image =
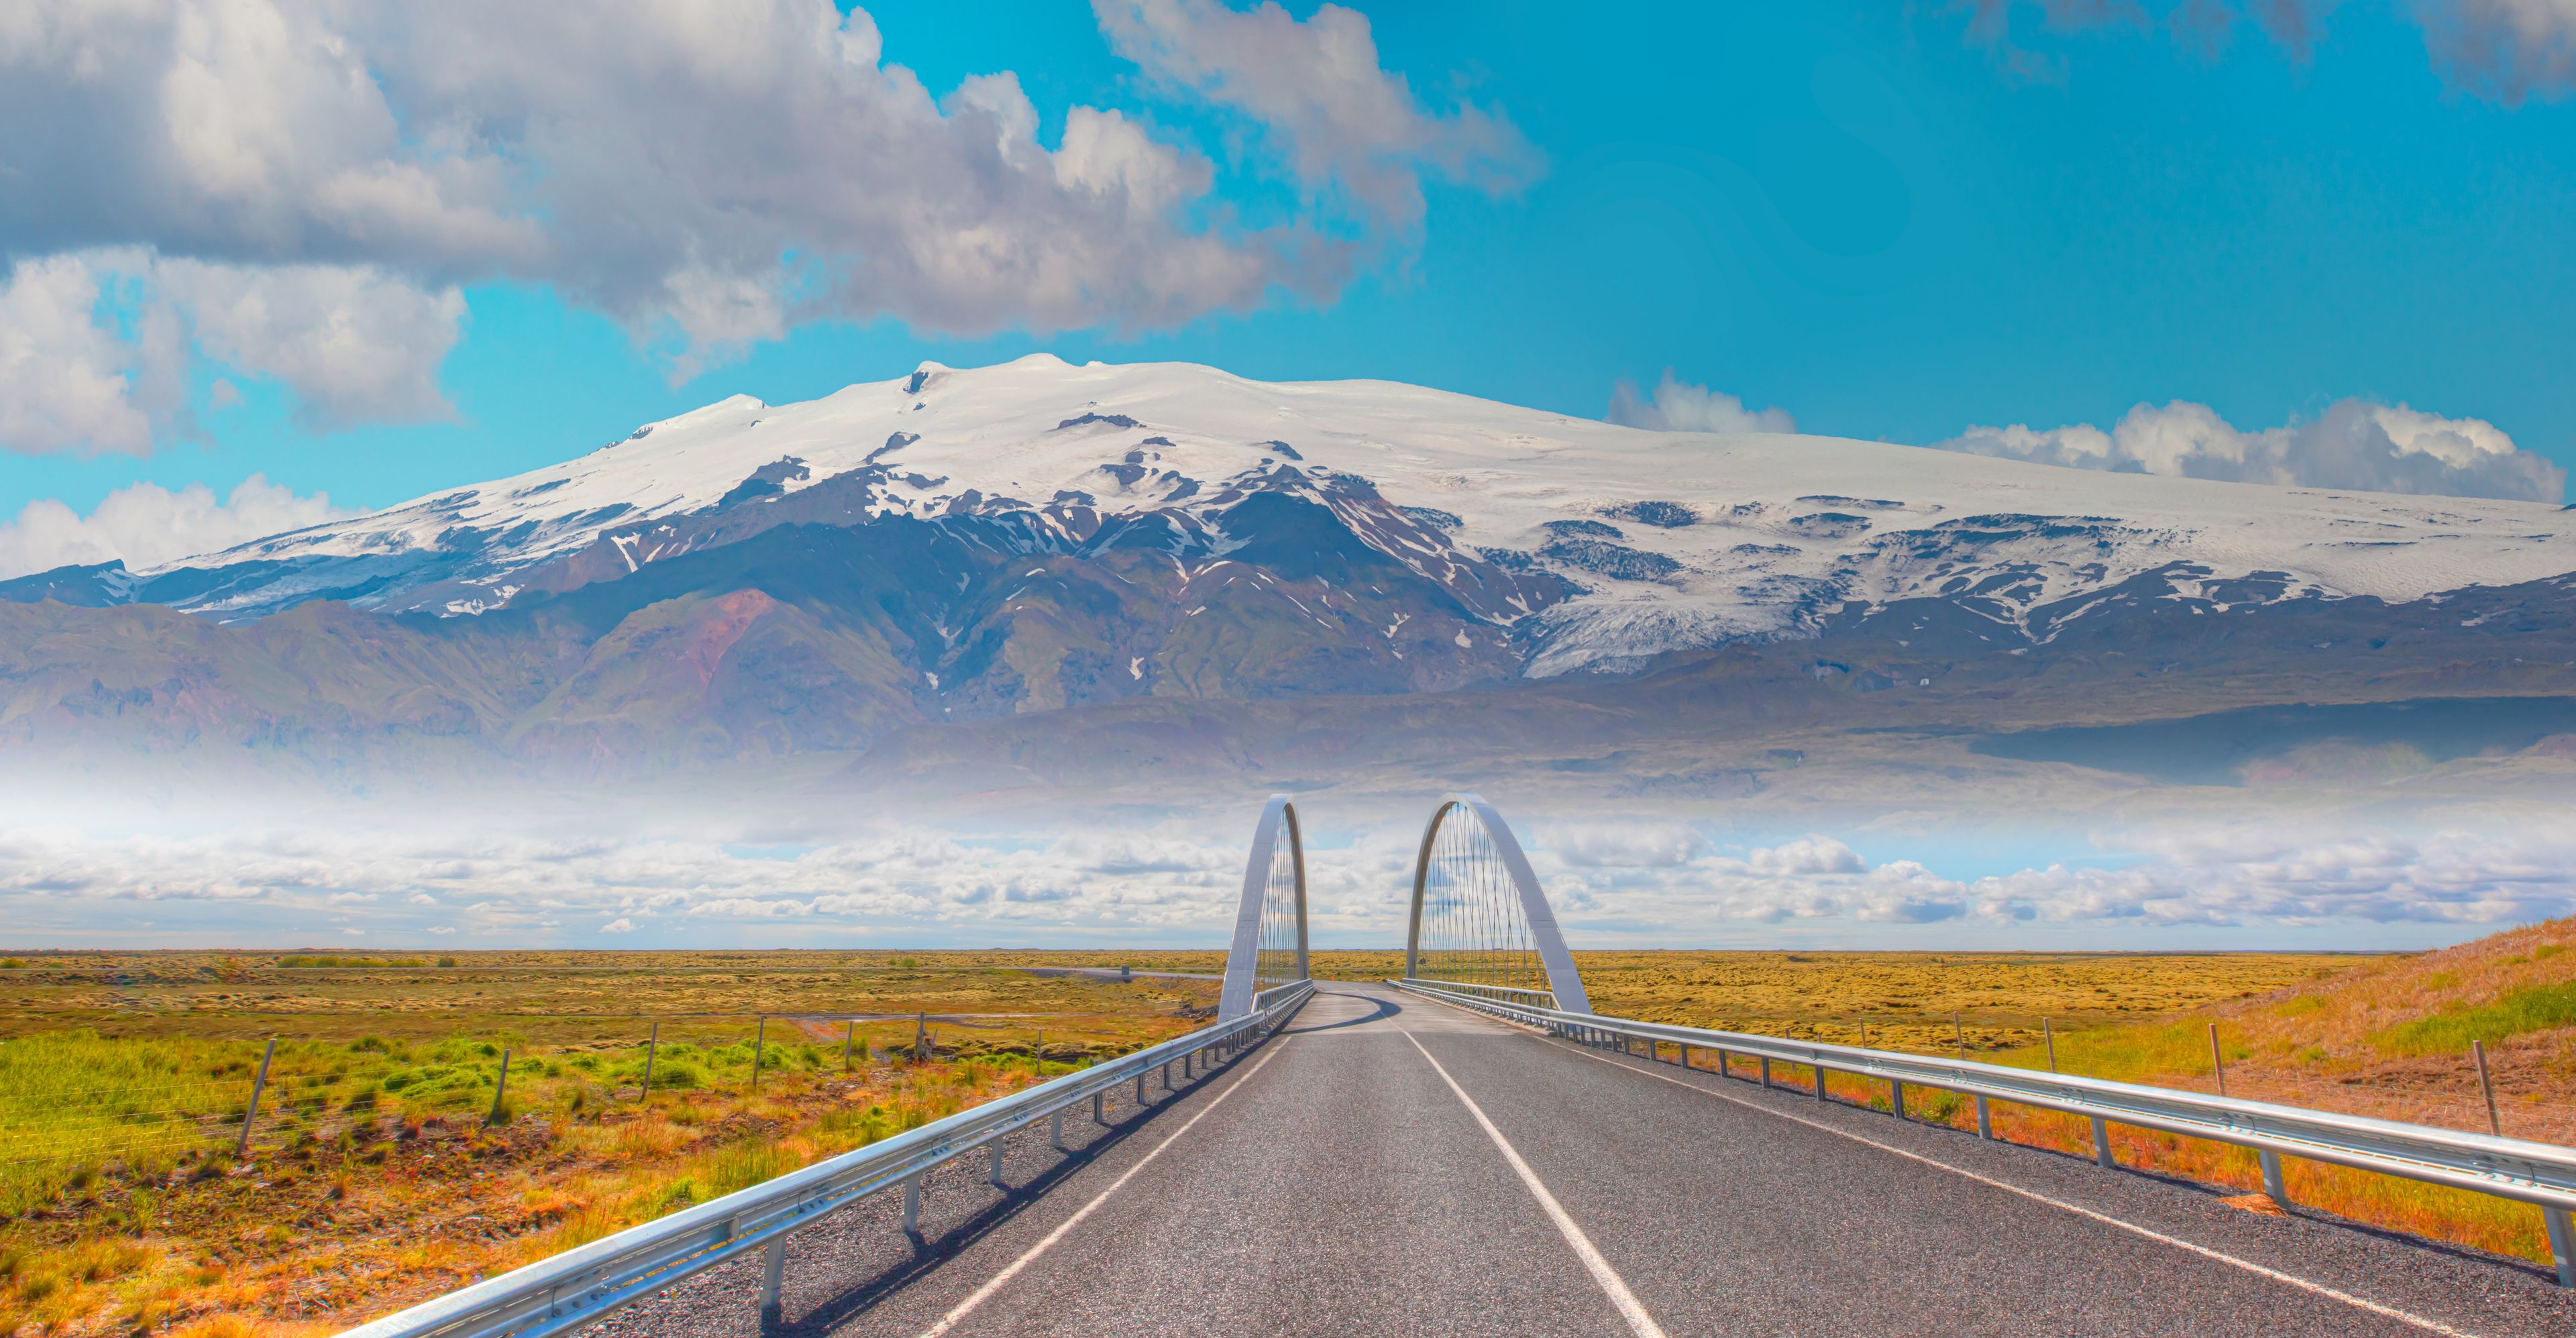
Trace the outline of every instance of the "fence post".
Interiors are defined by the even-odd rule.
[[[2286,1186],[2283,1165],[2279,1153],[2266,1149],[2258,1150],[2258,1160],[2262,1173],[2266,1195],[2277,1205],[2285,1209],[2292,1205]]]
[[[2544,1206],[2542,1210],[2545,1226],[2551,1245],[2557,1280],[2562,1287],[2576,1287],[2576,1224],[2571,1224],[2568,1209]]]
[[[2048,1066],[2051,1073],[2056,1073],[2058,1070],[2053,1041],[2053,1030],[2049,1019],[2043,1017],[2042,1021],[2044,1042],[2046,1049]]]
[[[2482,1041],[2473,1039],[2472,1046],[2473,1057],[2490,1122],[2491,1134],[2501,1137],[2500,1122],[2489,1069]]]
[[[503,1117],[503,1110],[512,1051],[505,1048],[501,1053],[501,1060],[494,1101],[487,1117],[487,1124],[499,1124]]]
[[[765,1016],[761,1014],[756,1031],[754,1061],[750,1082],[751,1092],[757,1093],[765,1050]]]
[[[248,1139],[255,1119],[276,1044],[276,1037],[270,1037],[267,1042],[254,1081],[236,1148],[236,1160],[246,1157]]]
[[[855,1039],[855,1019],[845,1020],[844,1070],[845,1075],[852,1071],[852,1051]]]
[[[2217,1094],[2222,1098],[2226,1096],[2223,1056],[2220,1046],[2216,1025],[2214,1021],[2208,1023],[2208,1036]]]
[[[1954,1011],[1954,1035],[1955,1057],[1964,1062],[1964,1031],[1960,1013]]]
[[[917,1012],[916,1023],[916,1037],[914,1045],[914,1062],[921,1062],[927,1059],[929,1054],[929,1044],[926,1028],[926,1012]]]
[[[771,1240],[765,1248],[761,1308],[761,1317],[765,1326],[776,1327],[781,1320],[783,1309],[783,1274],[785,1259],[786,1236],[782,1235]]]
[[[643,1070],[639,1092],[639,1099],[649,1100],[650,1083],[658,1046],[658,1020],[652,1023],[648,1039],[647,1059]]]
[[[2106,1121],[2101,1117],[2091,1117],[2091,1127],[2096,1163],[2105,1168],[2116,1168],[2117,1164],[2110,1143]]]

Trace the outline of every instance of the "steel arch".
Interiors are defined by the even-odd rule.
[[[1260,971],[1265,923],[1278,908],[1272,899],[1280,890],[1280,855],[1287,855],[1287,882],[1293,890],[1295,938],[1293,976],[1279,985],[1309,979],[1307,896],[1307,880],[1298,815],[1289,796],[1271,795],[1261,814],[1249,852],[1236,925],[1227,960],[1217,1020],[1229,1022],[1254,1012],[1262,986]],[[1288,844],[1281,852],[1277,840],[1284,830]]]
[[[1490,861],[1515,895],[1520,918],[1539,954],[1556,1011],[1580,1014],[1591,1013],[1588,997],[1533,870],[1507,823],[1491,804],[1472,792],[1459,792],[1443,798],[1426,825],[1414,869],[1404,978],[1420,979],[1425,896],[1437,842],[1445,821],[1462,809],[1472,815],[1490,847],[1477,853]]]

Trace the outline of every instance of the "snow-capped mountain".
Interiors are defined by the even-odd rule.
[[[142,571],[69,570],[9,583],[19,593],[95,604],[154,603],[234,622],[325,597],[373,610],[464,617],[514,609],[799,524],[845,530],[910,520],[986,554],[1046,559],[1147,558],[1169,570],[1155,594],[1186,611],[1223,586],[1268,592],[1332,627],[1364,591],[1335,591],[1331,573],[1298,579],[1248,551],[1268,537],[1300,545],[1317,507],[1347,536],[1441,593],[1456,621],[1443,642],[1506,647],[1527,677],[1628,667],[1677,649],[1806,635],[1846,607],[1932,597],[1960,601],[2009,631],[2042,642],[2142,575],[2160,578],[2158,597],[2205,603],[2368,596],[2395,602],[2576,572],[2576,514],[2539,504],[2270,487],[2062,469],[1839,438],[1654,433],[1386,381],[1263,383],[1190,364],[1075,365],[1039,355],[971,371],[925,363],[914,374],[783,407],[739,396],[657,423],[566,463]],[[1395,607],[1381,633],[1400,659],[1409,611]]]

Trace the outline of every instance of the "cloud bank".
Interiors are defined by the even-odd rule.
[[[1974,426],[1933,448],[2061,466],[2219,480],[2402,493],[2487,497],[2557,502],[2563,494],[2567,472],[2544,457],[2519,447],[2496,426],[2475,418],[2450,419],[2410,409],[2350,399],[2338,402],[2313,421],[2254,431],[2234,428],[2207,406],[2183,401],[2133,407],[2108,433],[2087,423],[2050,428]]]
[[[1011,72],[976,75],[941,97],[887,56],[873,19],[822,0],[757,0],[721,7],[463,0],[442,4],[33,0],[0,25],[0,257],[0,445],[19,450],[139,451],[186,429],[179,388],[199,360],[279,380],[296,393],[313,428],[444,415],[433,377],[464,315],[461,285],[494,280],[540,284],[623,323],[685,375],[808,320],[894,318],[926,332],[1163,327],[1290,293],[1335,294],[1375,229],[1419,227],[1421,172],[1503,191],[1537,171],[1535,156],[1499,112],[1468,104],[1434,115],[1378,63],[1364,18],[1330,5],[1302,22],[1271,6],[1245,14],[1182,0],[1101,6],[1101,24],[1162,89],[1236,110],[1281,151],[1309,206],[1281,222],[1252,227],[1212,200],[1213,164],[1113,108],[1064,108],[1051,146],[1039,138],[1040,113]]]
[[[389,942],[450,933],[489,943],[754,943],[789,933],[804,942],[1216,942],[1226,933],[1240,886],[1242,848],[1191,826],[1161,830],[984,837],[893,826],[818,845],[753,853],[717,840],[577,838],[314,829],[293,833],[91,834],[32,827],[0,828],[0,920],[14,926],[9,943],[94,942],[128,933],[171,942],[186,925],[225,941],[283,943],[348,931]],[[2360,926],[2414,926],[2417,939],[2448,939],[2576,912],[2576,840],[2555,834],[2287,832],[2276,824],[2133,837],[2115,865],[2053,863],[1993,876],[1954,878],[1907,858],[1872,862],[1837,837],[1815,834],[1766,846],[1728,848],[1682,823],[1539,823],[1532,831],[1532,861],[1577,945],[1704,944],[1813,935],[1903,947],[1925,926],[1954,922],[1988,938],[2012,926],[2053,926],[2059,939],[2109,946],[2212,927],[2349,936]],[[1313,931],[1323,942],[1386,943],[1402,938],[1412,843],[1407,832],[1372,832],[1310,855]]]
[[[148,481],[110,492],[86,517],[57,500],[29,502],[12,521],[0,522],[0,580],[70,565],[95,565],[118,559],[135,570],[355,514],[332,505],[326,493],[302,496],[253,473],[220,502],[206,485],[193,482],[175,493]]]

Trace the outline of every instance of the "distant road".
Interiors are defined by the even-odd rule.
[[[2248,1214],[2190,1187],[1716,1077],[1583,1049],[1378,987],[1327,983],[1288,1030],[1231,1067],[1138,1108],[1114,1106],[1108,1130],[1068,1119],[1069,1156],[1046,1149],[1042,1132],[1013,1140],[1000,1191],[987,1187],[980,1153],[942,1171],[922,1196],[923,1249],[898,1234],[899,1195],[881,1195],[793,1239],[783,1332],[846,1335],[1812,1335],[2563,1335],[2576,1331],[2576,1302],[2533,1267],[2321,1221]],[[611,1319],[607,1331],[656,1337],[757,1333],[757,1260],[711,1271]]]

